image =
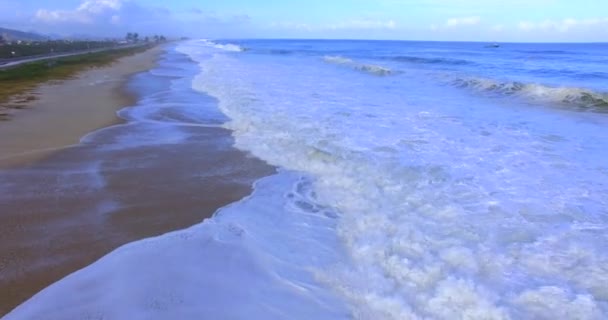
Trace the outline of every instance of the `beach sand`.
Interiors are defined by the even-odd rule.
[[[77,143],[82,136],[91,131],[119,122],[116,111],[125,106],[131,105],[134,101],[133,95],[122,88],[130,75],[149,69],[155,65],[155,61],[162,50],[159,46],[144,52],[125,57],[106,67],[90,69],[80,73],[72,79],[48,82],[35,88],[32,93],[37,99],[21,105],[22,109],[13,111],[10,121],[0,121],[0,168],[26,164],[40,159],[59,148]]]
[[[235,149],[230,131],[217,127],[194,126],[186,129],[191,137],[187,143],[154,145],[120,149],[105,148],[117,139],[138,130],[137,126],[114,126],[96,135],[95,142],[75,145],[85,133],[120,122],[114,112],[139,98],[123,90],[128,75],[153,67],[158,51],[149,51],[123,60],[109,67],[85,72],[75,79],[42,86],[36,90],[39,99],[8,121],[0,123],[0,134],[11,139],[1,139],[0,148],[4,167],[0,169],[0,286],[0,316],[5,314],[40,290],[71,273],[88,265],[123,244],[191,226],[209,217],[219,208],[242,198],[251,192],[251,184],[259,178],[274,172],[273,168]]]

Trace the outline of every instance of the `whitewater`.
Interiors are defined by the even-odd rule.
[[[188,82],[194,89],[217,100],[217,107],[229,120],[219,125],[232,131],[236,147],[278,168],[276,174],[258,181],[251,196],[219,210],[214,217],[185,230],[128,244],[91,265],[55,283],[7,315],[6,319],[167,319],[605,319],[608,315],[608,74],[605,44],[508,44],[496,49],[477,43],[443,43],[363,41],[192,41],[168,48],[188,57],[201,71]],[[149,121],[143,111],[137,121]],[[175,110],[190,115],[193,110]]]

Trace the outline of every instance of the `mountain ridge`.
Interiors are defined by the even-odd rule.
[[[47,40],[49,37],[42,35],[36,33],[17,30],[0,27],[0,34],[4,39],[6,41],[19,41],[17,40],[26,41],[38,41]]]

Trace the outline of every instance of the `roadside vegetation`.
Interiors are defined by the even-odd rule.
[[[156,43],[165,42],[166,38],[161,35],[157,35],[141,37],[138,33],[134,33],[128,32],[124,39],[102,40],[104,41],[65,40],[31,41],[13,40],[7,39],[0,35],[0,62],[4,59],[11,59],[54,54],[67,53],[81,51],[93,50],[107,48],[115,48],[129,44]]]
[[[60,40],[56,41],[34,42],[13,42],[0,46],[0,59],[22,58],[24,57],[50,54],[67,53],[76,51],[93,50],[103,48],[111,48],[119,45],[114,41],[73,41]]]

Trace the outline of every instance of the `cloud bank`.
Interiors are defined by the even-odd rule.
[[[80,5],[73,9],[69,10],[57,10],[41,8],[36,11],[33,18],[34,25],[39,26],[46,26],[51,30],[64,33],[76,30],[80,33],[89,33],[104,36],[115,36],[119,34],[130,30],[146,32],[152,33],[160,31],[158,27],[161,21],[172,20],[172,13],[167,9],[158,7],[144,6],[135,1],[129,0],[84,0]],[[163,23],[166,31],[173,32],[174,30]]]
[[[35,15],[35,19],[42,22],[53,23],[62,23],[69,22],[89,24],[98,23],[102,23],[106,21],[110,23],[115,23],[120,18],[121,10],[125,4],[124,1],[118,0],[87,0],[74,10],[55,10],[39,9]]]
[[[593,14],[603,10],[588,11],[583,4],[598,0],[581,0],[581,5],[575,6],[565,0],[514,0],[507,3],[497,0],[480,1],[476,0],[449,1],[437,0],[379,0],[373,4],[367,1],[337,0],[330,2],[319,0],[292,0],[287,3],[249,2],[208,1],[204,2],[170,2],[135,0],[70,0],[40,1],[0,0],[0,18],[5,26],[25,30],[33,30],[47,34],[70,35],[93,35],[101,37],[119,37],[130,31],[146,35],[157,34],[213,38],[342,38],[430,40],[501,41],[605,41],[608,37],[608,19],[606,15],[594,18]],[[324,10],[317,10],[320,5]]]
[[[486,41],[500,38],[504,41],[511,41],[516,42],[542,39],[544,41],[573,41],[584,42],[605,41],[608,37],[608,17],[587,18],[577,19],[573,18],[555,19],[547,19],[539,21],[527,20],[516,22],[507,23],[488,20],[478,16],[471,16],[469,17],[463,17],[449,18],[442,23],[430,25],[429,29],[439,37],[454,38],[459,34],[461,38],[464,35],[473,40]]]
[[[446,21],[445,26],[447,27],[451,27],[476,25],[480,23],[481,19],[479,16],[474,16],[470,17],[452,18],[451,18]]]
[[[537,22],[523,21],[518,24],[518,29],[525,31],[536,31],[540,30],[545,31],[552,31],[567,32],[571,30],[584,28],[589,29],[600,27],[605,28],[608,32],[608,18],[601,18],[579,19],[568,18],[561,20],[545,20],[541,22]]]

